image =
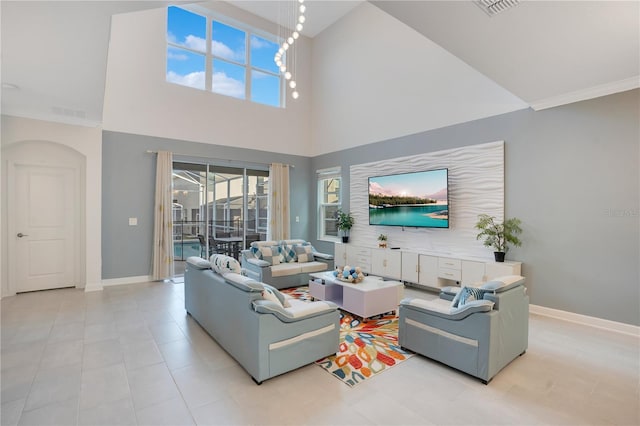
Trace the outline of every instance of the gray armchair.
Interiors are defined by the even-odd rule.
[[[402,347],[457,369],[480,379],[486,384],[502,369],[513,360],[524,353],[528,346],[528,331],[529,301],[524,284],[524,276],[509,276],[496,279],[479,286],[480,299],[459,307],[453,307],[451,300],[446,300],[447,294],[442,294],[440,299],[428,301],[420,299],[404,299],[399,306],[399,343]]]

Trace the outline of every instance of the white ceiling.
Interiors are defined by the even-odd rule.
[[[525,1],[514,9],[490,18],[469,1],[372,1],[375,5],[443,47],[535,108],[542,108],[639,87],[640,18],[639,1]],[[111,15],[166,6],[169,1],[8,1],[0,1],[2,54],[2,113],[6,114],[88,125],[101,124]],[[312,1],[307,1],[307,34],[313,37],[356,7],[360,1]],[[234,5],[277,23],[277,1],[231,1]],[[6,84],[16,85],[19,89],[5,88]],[[430,102],[440,103],[435,96]]]
[[[306,5],[306,13],[307,20],[304,25],[303,35],[313,38],[347,13],[359,5],[365,0],[350,1],[350,0],[308,0],[303,3]],[[288,7],[291,5],[292,1],[248,0],[241,0],[239,1],[230,1],[233,5],[265,19],[271,22],[277,23],[282,20]]]
[[[372,1],[372,3],[441,46],[526,102],[536,110],[640,87],[640,1],[523,1],[517,6],[491,18],[470,1]]]
[[[1,47],[2,113],[11,115],[85,125],[99,125],[102,121],[102,115],[111,15],[166,6],[170,1],[0,1],[1,25]],[[7,83],[19,88],[6,88]]]

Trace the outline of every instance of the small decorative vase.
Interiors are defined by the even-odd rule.
[[[387,243],[383,241],[384,242],[379,242],[379,248],[387,248]]]
[[[494,257],[496,262],[504,262],[505,260],[505,252],[494,252]]]
[[[344,243],[348,243],[349,237],[350,236],[342,236],[342,242]]]

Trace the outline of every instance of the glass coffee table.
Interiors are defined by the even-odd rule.
[[[312,278],[309,282],[310,295],[315,299],[335,302],[341,309],[358,316],[365,320],[370,317],[389,312],[395,312],[403,295],[404,285],[398,281],[384,281],[381,277],[366,276],[363,281],[355,284],[341,281],[330,272],[310,273]]]

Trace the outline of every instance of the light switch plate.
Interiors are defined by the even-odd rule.
[[[138,222],[137,224],[137,218],[133,217],[134,218],[129,218],[129,226],[137,226]]]

